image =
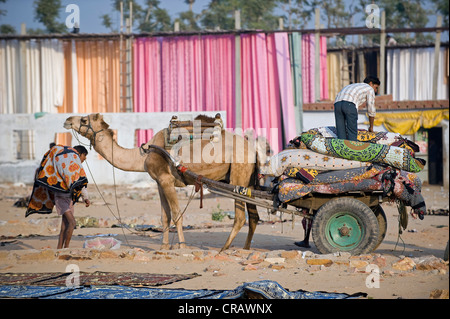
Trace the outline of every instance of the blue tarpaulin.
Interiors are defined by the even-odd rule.
[[[46,286],[4,285],[0,286],[0,298],[29,298],[52,299],[243,299],[248,298],[248,294],[257,294],[259,298],[272,299],[337,299],[358,298],[366,295],[362,293],[350,295],[343,293],[315,292],[309,292],[301,290],[291,292],[285,289],[276,282],[267,280],[259,281],[246,283],[233,290],[205,290],[169,289],[165,288],[131,287],[116,285],[102,286],[104,285],[94,285],[73,287],[59,286]]]

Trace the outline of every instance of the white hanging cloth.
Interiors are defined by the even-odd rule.
[[[402,100],[432,100],[433,85],[434,53],[434,47],[428,48],[417,48],[397,49],[387,50],[387,81],[386,92],[393,95],[393,100],[399,101]],[[440,48],[439,61],[437,95],[437,99],[448,99],[448,85],[445,79],[445,67],[446,48]]]

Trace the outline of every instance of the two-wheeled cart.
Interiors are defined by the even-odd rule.
[[[238,200],[271,210],[298,215],[312,220],[312,237],[315,245],[320,253],[324,254],[341,251],[349,252],[353,255],[369,253],[376,249],[381,243],[386,235],[387,225],[386,216],[381,205],[386,196],[383,191],[350,192],[335,194],[312,193],[279,206],[274,204],[275,194],[269,191],[256,190],[209,179],[188,170],[183,166],[177,163],[168,152],[157,146],[149,145],[172,164],[172,168],[179,174],[207,187],[210,192],[219,195]]]

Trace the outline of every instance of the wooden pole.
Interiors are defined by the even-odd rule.
[[[433,80],[432,95],[432,99],[435,100],[437,99],[438,76],[440,49],[441,31],[436,31],[435,48],[434,64],[433,73]],[[437,18],[437,22],[436,27],[441,27],[442,25],[442,16],[438,14]]]

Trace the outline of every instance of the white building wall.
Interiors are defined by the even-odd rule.
[[[63,124],[68,117],[82,114],[47,114],[36,118],[34,114],[0,114],[0,134],[1,138],[0,149],[0,183],[17,183],[32,184],[34,180],[34,174],[43,156],[48,149],[50,142],[54,141],[55,133],[66,133],[71,131],[64,129]],[[111,129],[117,130],[117,143],[124,148],[135,148],[135,129],[152,129],[155,135],[159,130],[168,127],[170,120],[175,113],[169,112],[160,113],[103,113],[104,121],[109,124]],[[86,146],[89,152],[87,160],[83,163],[89,182],[110,185],[114,184],[114,174],[116,184],[134,184],[142,182],[153,182],[148,174],[141,172],[126,172],[115,168],[113,176],[113,167],[105,160],[101,158],[95,150]],[[35,158],[31,160],[16,160],[16,143],[13,132],[18,130],[29,130],[33,132],[34,138],[34,148]],[[179,112],[176,114],[180,120],[193,120],[197,115],[202,114],[213,117],[218,113],[220,113],[226,128],[226,112]],[[86,138],[77,135],[81,143],[90,144]],[[76,138],[72,136],[72,146],[80,144]]]
[[[63,128],[63,123],[67,117],[80,114],[47,114],[37,118],[32,114],[6,114],[0,116],[0,134],[1,138],[0,149],[0,183],[19,183],[32,184],[35,171],[43,155],[48,149],[49,143],[54,140],[55,133],[61,133],[70,132]],[[109,124],[111,129],[117,130],[118,144],[126,148],[134,148],[135,129],[153,129],[154,133],[168,126],[173,113],[167,113],[104,113],[104,120]],[[90,182],[95,180],[97,184],[113,185],[113,167],[105,160],[99,158],[95,150],[91,148],[87,161],[83,164]],[[13,134],[15,130],[32,130],[34,134],[34,144],[35,160],[17,160],[14,153],[15,143]],[[334,113],[321,111],[315,112],[303,112],[303,130],[306,131],[312,128],[324,126],[335,126]],[[444,187],[449,188],[449,122],[445,120],[437,125],[443,128],[443,157],[444,168],[443,175]],[[134,184],[142,182],[152,182],[147,173],[127,172],[116,169],[114,171],[116,183],[129,184]],[[197,114],[205,114],[213,117],[218,112],[186,112],[177,114],[181,120],[193,119]],[[359,114],[358,121],[358,127],[367,129],[369,125],[363,124],[368,119],[364,114]],[[226,112],[220,112],[226,128]],[[375,131],[386,131],[383,126],[376,126]],[[81,143],[88,144],[88,140],[83,137],[79,137]],[[76,138],[72,138],[72,146],[79,144]],[[420,176],[423,182],[427,180],[427,176]]]

